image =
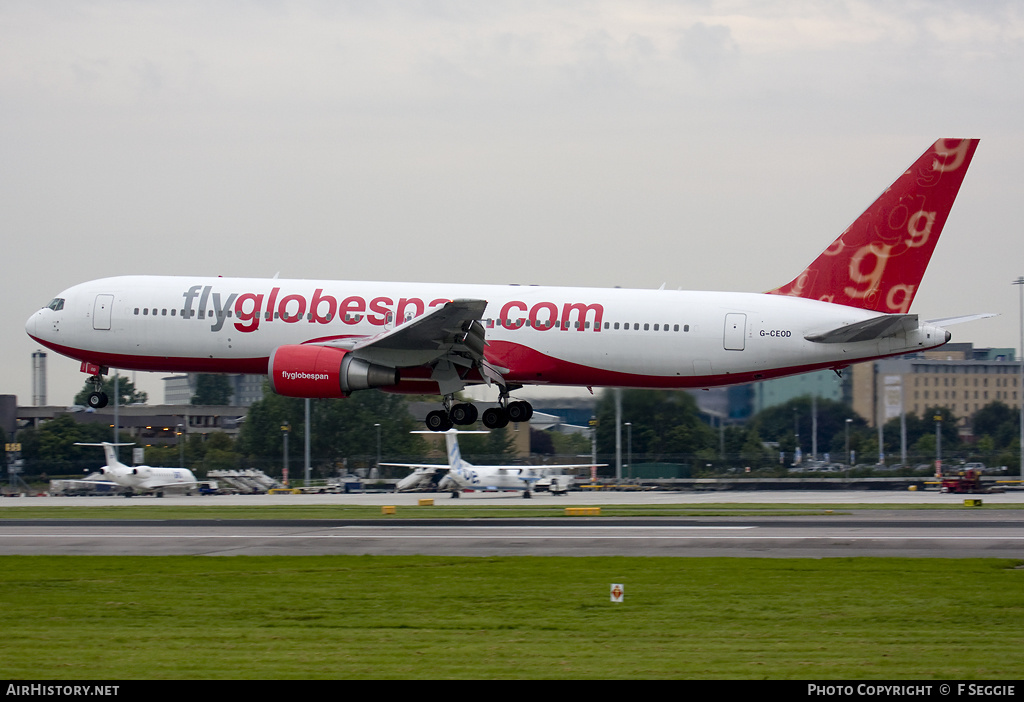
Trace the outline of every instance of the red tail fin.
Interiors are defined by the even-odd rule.
[[[977,139],[969,140],[939,139],[802,273],[790,283],[768,292],[820,300],[888,313],[906,313],[909,309],[978,143]]]

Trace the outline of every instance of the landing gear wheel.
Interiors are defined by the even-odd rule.
[[[440,432],[446,431],[452,428],[453,424],[447,413],[441,410],[436,410],[429,413],[426,418],[425,423],[428,429],[432,431]]]
[[[462,426],[474,423],[478,417],[478,411],[475,405],[468,403],[461,403],[453,406],[449,414],[449,418],[453,424]]]
[[[525,489],[523,495],[524,499],[531,499],[532,495],[530,491]]]
[[[451,498],[454,499],[459,499],[460,497],[460,492],[458,491],[453,491],[451,494]]]
[[[489,429],[496,429],[506,427],[509,421],[508,414],[504,408],[498,407],[492,407],[484,411],[482,417],[482,421],[485,427]]]
[[[99,409],[107,406],[109,400],[105,393],[96,391],[89,394],[87,399],[87,403],[90,408]]]
[[[515,423],[528,422],[532,417],[533,413],[533,409],[529,402],[522,401],[515,401],[508,404],[507,409],[508,420]]]

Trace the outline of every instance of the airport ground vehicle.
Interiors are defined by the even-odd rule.
[[[946,493],[963,494],[989,494],[1003,492],[1002,488],[984,486],[981,480],[981,472],[972,468],[962,471],[956,476],[943,477],[940,486],[940,492]]]

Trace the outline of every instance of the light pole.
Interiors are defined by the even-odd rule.
[[[795,466],[799,463],[799,459],[801,452],[800,445],[799,422],[799,416],[797,408],[794,407],[793,411],[794,415],[794,427],[795,445],[793,459],[793,465]]]
[[[876,419],[877,431],[878,455],[877,466],[885,466],[884,437],[884,420],[885,412],[883,404],[882,402],[877,403],[878,414]]]
[[[811,399],[812,425],[812,460],[817,461],[818,459],[817,444],[817,418],[816,395],[812,395]]]
[[[627,479],[631,478],[632,459],[631,452],[631,432],[632,426],[631,422],[626,422],[625,425],[627,429]]]
[[[1024,275],[1012,283],[1019,287],[1020,295],[1020,355],[1018,358],[1019,367],[1018,390],[1018,396],[1019,400],[1018,407],[1020,411],[1019,420],[1020,470],[1021,478],[1024,479]]]
[[[310,398],[305,398],[304,407],[304,485],[309,488],[311,477],[311,456],[310,443],[311,439],[310,416]]]
[[[590,478],[592,483],[596,482],[596,461],[597,457],[596,444],[596,434],[598,426],[598,420],[593,414],[589,421],[591,436],[591,455],[592,461]]]
[[[179,467],[184,469],[184,425],[180,422],[177,426],[178,433],[177,434],[177,439],[179,446]]]
[[[846,470],[847,479],[849,479],[852,469],[852,464],[849,441],[849,432],[852,419],[847,417],[844,424],[845,426],[845,457],[847,469]]]
[[[288,461],[288,440],[290,429],[290,423],[287,422],[281,426],[283,437],[283,481],[286,486],[288,485],[289,472]]]
[[[905,399],[905,392],[902,380],[900,386],[900,431],[901,453],[901,465],[906,466],[907,462],[907,431],[906,422]]]
[[[115,456],[119,457],[120,448],[117,444],[119,443],[119,410],[120,404],[119,399],[119,372],[114,368],[114,422],[113,441],[114,445],[113,449]]]
[[[615,388],[614,392],[615,410],[615,453],[616,457],[615,462],[615,478],[616,482],[620,481],[622,477],[621,435],[622,417],[622,392],[621,388]]]
[[[379,468],[381,460],[381,426],[379,423],[375,423],[377,444],[377,457],[375,469],[379,478]]]

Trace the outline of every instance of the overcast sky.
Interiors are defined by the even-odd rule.
[[[996,311],[1001,317],[953,327],[954,339],[986,346],[1019,345],[1018,276],[1024,275],[1024,171],[1015,154],[1024,153],[1024,13],[1019,2],[748,1],[512,2],[339,2],[2,1],[0,8],[0,216],[2,228],[0,391],[31,404],[30,356],[37,346],[23,333],[26,319],[63,289],[91,278],[134,273],[541,284],[762,291],[790,281],[938,137],[977,137],[981,143],[912,310],[927,318]],[[49,353],[49,403],[68,404],[85,381],[77,362]],[[153,401],[163,401],[160,374],[137,375]]]

